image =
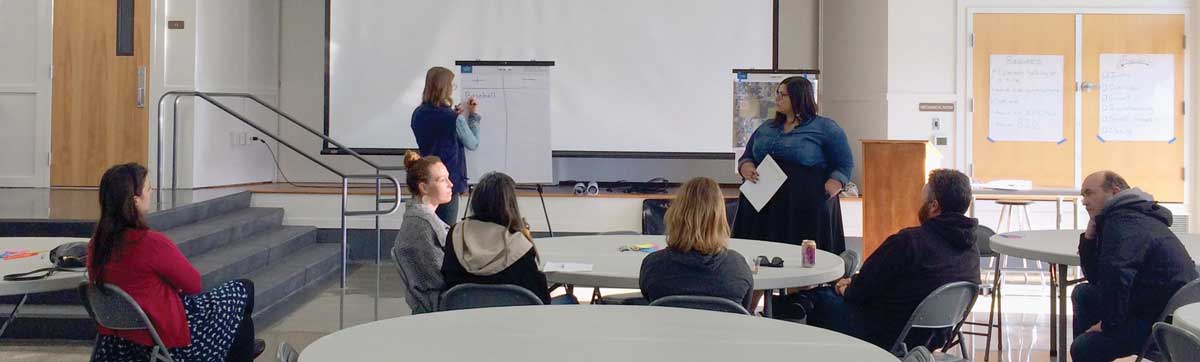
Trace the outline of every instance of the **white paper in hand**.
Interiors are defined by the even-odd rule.
[[[754,183],[746,180],[740,188],[741,192],[757,211],[761,211],[787,179],[786,175],[769,154],[757,167],[758,177],[758,182]]]
[[[548,261],[544,264],[543,272],[588,272],[593,270],[593,264],[564,262],[557,262]]]

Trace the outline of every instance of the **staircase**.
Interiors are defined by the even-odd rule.
[[[252,193],[244,192],[232,195],[152,213],[147,216],[147,223],[172,239],[201,275],[205,290],[234,279],[250,279],[255,285],[255,309],[253,313],[256,328],[262,330],[285,316],[329,286],[339,273],[340,243],[317,243],[317,228],[308,226],[283,226],[283,209],[250,207]],[[29,301],[22,307],[19,315],[2,338],[45,339],[76,339],[89,340],[95,337],[95,327],[83,308],[75,290],[69,290],[31,295]],[[0,298],[0,311],[6,316],[20,296]]]

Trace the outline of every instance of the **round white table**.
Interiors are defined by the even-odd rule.
[[[1066,322],[1066,287],[1079,281],[1067,280],[1067,266],[1080,266],[1078,251],[1079,236],[1084,230],[1036,230],[1011,232],[994,235],[989,239],[992,249],[1001,254],[1033,260],[1043,261],[1051,264],[1051,356],[1056,355],[1059,361],[1065,362],[1067,353],[1057,353],[1067,350]],[[1177,234],[1192,258],[1199,261],[1200,255],[1200,235],[1192,234]]]
[[[18,259],[0,260],[0,276],[27,272],[54,266],[49,260],[49,251],[55,247],[68,242],[88,242],[88,238],[42,237],[6,237],[0,239],[0,252],[22,250],[39,251],[38,255]],[[0,296],[7,296],[22,295],[21,299],[9,314],[4,324],[0,326],[0,337],[15,318],[30,294],[70,289],[77,287],[79,283],[85,279],[85,272],[57,272],[45,279],[26,281],[7,281],[0,279]]]
[[[896,357],[882,349],[858,339],[830,331],[789,322],[727,313],[663,307],[601,305],[553,305],[472,309],[401,317],[359,325],[320,338],[303,350],[299,358],[300,362],[409,360],[416,361],[708,361],[756,360],[770,356],[819,361],[897,361]]]
[[[1076,266],[1080,264],[1078,253],[1078,242],[1083,230],[1037,230],[1035,231],[1025,231],[1011,232],[994,235],[990,239],[992,248],[999,253],[1022,258],[1047,262],[1052,264]],[[1200,235],[1194,234],[1176,233],[1193,259],[1200,261]]]
[[[1185,329],[1196,334],[1200,334],[1200,303],[1192,303],[1176,309],[1172,317],[1172,324]]]
[[[535,243],[542,262],[564,262],[592,264],[592,271],[565,272],[559,271],[546,273],[547,281],[572,286],[584,286],[610,288],[639,289],[639,279],[642,260],[650,253],[637,251],[619,251],[622,245],[654,243],[661,248],[666,248],[665,237],[660,235],[589,235],[535,239]],[[759,267],[754,276],[754,289],[769,291],[816,285],[833,281],[843,276],[845,272],[844,261],[838,256],[818,249],[815,266],[807,268],[801,266],[803,248],[791,244],[742,239],[729,239],[729,248],[743,255],[750,264],[756,256],[779,257],[784,260],[783,268]],[[764,314],[769,317],[773,315],[770,297],[764,298]]]
[[[637,251],[618,251],[621,246],[631,244],[656,243],[661,249],[666,247],[665,236],[647,235],[590,235],[586,236],[543,238],[534,240],[542,262],[566,262],[592,264],[592,271],[570,272],[546,272],[548,281],[571,285],[612,288],[638,289],[641,264],[644,257],[650,253]],[[806,268],[801,266],[802,248],[792,244],[740,239],[730,239],[729,248],[743,255],[749,264],[756,256],[779,257],[785,260],[783,268],[759,267],[754,276],[754,289],[759,290],[771,290],[815,285],[836,280],[844,275],[844,263],[839,256],[818,249],[815,267]]]

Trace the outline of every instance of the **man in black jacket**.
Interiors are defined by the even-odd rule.
[[[904,229],[886,239],[863,264],[860,274],[853,278],[840,280],[833,289],[821,288],[803,294],[801,305],[807,304],[803,299],[810,301],[807,322],[811,325],[838,331],[864,340],[885,349],[889,349],[920,302],[938,287],[952,282],[967,281],[980,284],[979,252],[972,235],[978,221],[964,215],[972,200],[970,179],[960,171],[940,169],[932,171],[923,190],[923,205],[917,214],[921,225]],[[910,333],[910,347],[926,344],[925,331]],[[931,344],[941,346],[936,338]]]
[[[1073,327],[1075,338],[1071,348],[1072,359],[1078,362],[1109,361],[1138,353],[1150,334],[1152,326],[1173,294],[1186,283],[1197,278],[1194,262],[1176,235],[1168,229],[1172,222],[1172,212],[1154,202],[1150,195],[1136,188],[1130,188],[1124,179],[1112,171],[1101,171],[1089,175],[1082,185],[1083,202],[1091,218],[1087,229],[1079,240],[1079,252],[1083,274],[1089,282],[1077,286],[1072,295],[1075,313]]]

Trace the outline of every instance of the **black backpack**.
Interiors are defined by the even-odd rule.
[[[39,269],[24,273],[11,274],[3,276],[3,280],[8,281],[23,281],[38,280],[46,278],[59,271],[81,272],[86,265],[88,246],[88,242],[71,242],[57,246],[49,252],[49,259],[54,265],[51,267]]]

